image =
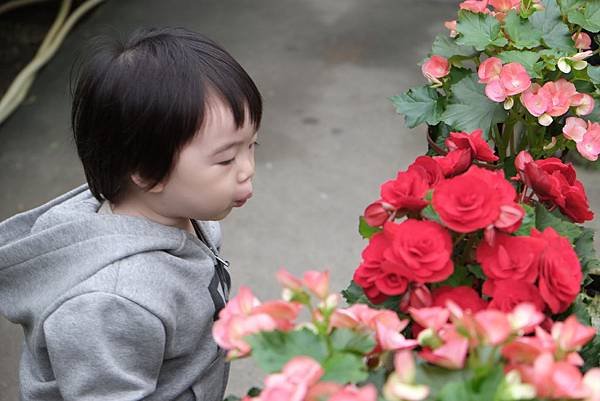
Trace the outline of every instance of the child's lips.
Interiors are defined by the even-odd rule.
[[[244,205],[247,201],[247,200],[251,198],[253,194],[251,192],[250,194],[244,197],[239,200],[234,201],[234,206],[236,207],[240,207]]]

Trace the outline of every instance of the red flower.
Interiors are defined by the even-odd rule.
[[[464,286],[452,287],[450,286],[443,286],[434,290],[432,294],[433,298],[433,306],[446,307],[446,301],[452,301],[464,310],[469,310],[474,313],[487,308],[487,304],[472,287]]]
[[[414,170],[416,172],[420,174],[430,187],[435,186],[436,184],[444,179],[444,175],[443,171],[438,162],[435,161],[432,157],[426,156],[420,156],[408,167],[408,171]]]
[[[380,200],[378,200],[369,205],[365,210],[363,215],[365,220],[367,224],[373,227],[381,226],[389,219],[391,210],[391,205],[387,204]]]
[[[398,172],[396,179],[388,181],[381,186],[381,194],[382,200],[403,212],[410,211],[419,211],[428,204],[423,198],[429,187],[423,176],[414,170],[410,170],[405,172]]]
[[[526,282],[522,280],[514,279],[508,279],[504,280],[489,280],[484,283],[483,290],[484,294],[491,296],[492,300],[487,308],[500,310],[504,312],[511,312],[519,303],[528,302],[534,305],[541,313],[545,308],[545,304],[537,288],[534,284]]]
[[[468,149],[458,149],[450,151],[446,156],[437,156],[433,158],[440,166],[445,177],[449,177],[461,174],[467,170],[470,166],[472,162],[471,151]]]
[[[577,179],[575,170],[570,163],[566,164],[559,159],[554,157],[546,159],[525,162],[523,168],[525,183],[533,189],[541,202],[548,202],[557,205],[560,209],[562,213],[571,218],[575,222],[582,223],[587,220],[592,220],[594,215],[589,208],[589,203],[582,183]]]
[[[532,228],[532,237],[541,239],[547,244],[540,256],[539,263],[539,281],[538,286],[542,297],[553,313],[560,313],[567,309],[574,300],[579,292],[582,279],[582,273],[579,260],[572,246],[568,240],[557,233],[552,227],[548,227],[542,232]]]
[[[488,144],[482,137],[483,132],[480,128],[471,133],[461,132],[451,132],[445,142],[450,151],[458,149],[469,149],[471,152],[471,158],[488,162],[498,161],[498,158]]]
[[[507,184],[501,173],[496,173],[476,166],[472,166],[467,172],[459,176],[441,182],[434,190],[432,201],[433,206],[439,215],[443,223],[454,231],[465,233],[472,232],[486,227],[494,223],[500,215],[500,208],[509,199],[514,196],[514,189],[510,192],[511,185]]]
[[[535,238],[523,236],[512,236],[497,232],[493,246],[491,246],[485,241],[481,241],[476,250],[476,259],[481,265],[483,270],[487,277],[493,280],[503,280],[507,279],[522,280],[529,283],[535,282],[538,274],[538,255],[542,252],[545,247],[544,241]]]
[[[443,281],[453,273],[453,263],[451,259],[452,251],[452,242],[450,234],[440,225],[431,221],[421,221],[413,219],[409,219],[399,224],[389,222],[385,227],[393,231],[393,245],[384,252],[385,259],[391,263],[385,264],[381,267],[386,272],[399,274],[419,283]]]

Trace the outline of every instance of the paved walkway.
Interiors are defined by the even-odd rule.
[[[357,234],[357,218],[367,204],[378,196],[378,186],[425,151],[424,129],[407,130],[386,98],[424,82],[416,62],[424,58],[435,35],[444,31],[443,21],[454,17],[457,1],[361,0],[235,0],[189,1],[129,0],[107,2],[73,31],[57,55],[39,76],[26,103],[0,130],[0,219],[34,206],[83,182],[83,175],[72,144],[69,127],[68,71],[76,53],[88,37],[98,34],[126,34],[138,26],[184,26],[204,33],[221,43],[234,55],[255,79],[265,98],[265,114],[260,136],[261,147],[257,151],[257,173],[254,198],[242,210],[237,210],[224,222],[225,254],[232,262],[235,286],[250,285],[261,299],[277,297],[279,293],[273,273],[283,265],[296,274],[308,269],[331,269],[333,289],[342,289],[347,285],[358,262],[364,243]],[[21,336],[19,328],[0,318],[0,401],[18,400],[17,370]],[[228,392],[240,395],[263,376],[252,363],[245,361],[233,365]],[[583,174],[595,210],[600,211],[600,174]]]

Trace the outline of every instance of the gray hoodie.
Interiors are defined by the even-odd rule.
[[[222,400],[229,368],[224,359],[224,353],[213,340],[211,330],[218,303],[214,299],[215,255],[222,239],[218,222],[198,222],[202,233],[213,250],[193,235],[183,230],[166,226],[136,217],[99,213],[100,204],[83,185],[41,206],[0,223],[0,314],[23,327],[25,338],[20,368],[21,398],[27,401],[131,401],[135,400],[184,401],[194,400],[213,401]],[[224,289],[219,285],[218,294],[223,298]]]

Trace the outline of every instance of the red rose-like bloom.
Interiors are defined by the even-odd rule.
[[[497,161],[498,158],[488,144],[482,137],[483,132],[480,128],[471,133],[461,132],[451,132],[445,142],[450,151],[458,149],[470,149],[472,158],[487,162]]]
[[[469,149],[458,149],[450,151],[446,156],[437,156],[433,158],[440,166],[445,177],[451,177],[456,175],[461,174],[467,170],[471,165],[472,161],[471,152]]]
[[[472,287],[464,286],[453,287],[449,286],[443,286],[434,290],[432,294],[433,298],[433,306],[446,307],[446,302],[449,300],[455,303],[463,310],[469,310],[474,313],[487,308],[487,304]]]
[[[444,179],[444,174],[442,169],[438,163],[432,157],[426,156],[420,156],[408,167],[408,171],[413,170],[421,175],[430,187],[435,186],[436,184]]]
[[[393,234],[391,228],[395,227],[395,223],[385,223],[383,231],[374,235],[371,239],[367,247],[363,250],[362,255],[363,261],[354,273],[353,280],[361,287],[370,301],[377,304],[382,302],[390,296],[404,293],[408,286],[408,279],[401,275],[399,271],[386,267],[390,262],[385,259],[384,253],[388,248],[392,246]]]
[[[539,259],[539,281],[538,286],[542,297],[553,313],[560,313],[567,309],[574,300],[579,292],[581,283],[583,277],[579,260],[571,244],[566,238],[561,236],[551,227],[547,227],[541,234],[538,230],[532,229],[531,236],[535,238],[539,238],[546,243],[546,247],[542,252]]]
[[[433,206],[444,224],[456,232],[469,233],[490,226],[500,215],[500,206],[512,195],[504,193],[509,189],[504,183],[505,179],[499,174],[476,166],[472,166],[467,172],[459,176],[441,182],[434,190],[432,201]]]
[[[562,213],[569,217],[575,222],[582,223],[587,220],[592,220],[594,215],[589,208],[589,203],[582,183],[577,179],[575,170],[570,163],[566,164],[557,158],[547,158],[549,159],[537,160],[525,164],[524,169],[525,183],[533,189],[541,202],[549,202],[558,206]]]
[[[505,312],[510,312],[519,304],[525,302],[531,303],[542,313],[545,308],[545,304],[537,288],[534,284],[519,280],[508,279],[506,280],[499,280],[493,281],[489,280],[484,283],[483,290],[484,294],[491,296],[492,300],[487,308],[492,309],[496,309]]]
[[[538,255],[545,249],[545,242],[539,239],[525,236],[511,236],[500,232],[496,234],[493,246],[491,246],[485,241],[481,241],[476,250],[476,259],[481,265],[484,272],[487,277],[493,280],[502,280],[509,279],[522,280],[529,283],[533,283],[537,277],[538,273]]]
[[[423,198],[429,186],[421,174],[413,170],[403,172],[399,172],[395,180],[389,180],[381,186],[381,196],[383,201],[402,211],[419,211],[425,207],[427,203]]]
[[[413,219],[409,219],[399,224],[387,222],[386,226],[393,230],[393,240],[391,248],[384,251],[384,258],[391,263],[382,265],[383,271],[397,273],[419,283],[438,282],[444,280],[453,273],[453,263],[451,259],[452,251],[452,242],[450,234],[440,225],[431,221],[421,221]]]
[[[390,215],[390,205],[387,204],[380,200],[378,200],[369,205],[365,210],[363,214],[365,220],[367,224],[373,227],[381,226],[389,219]]]

